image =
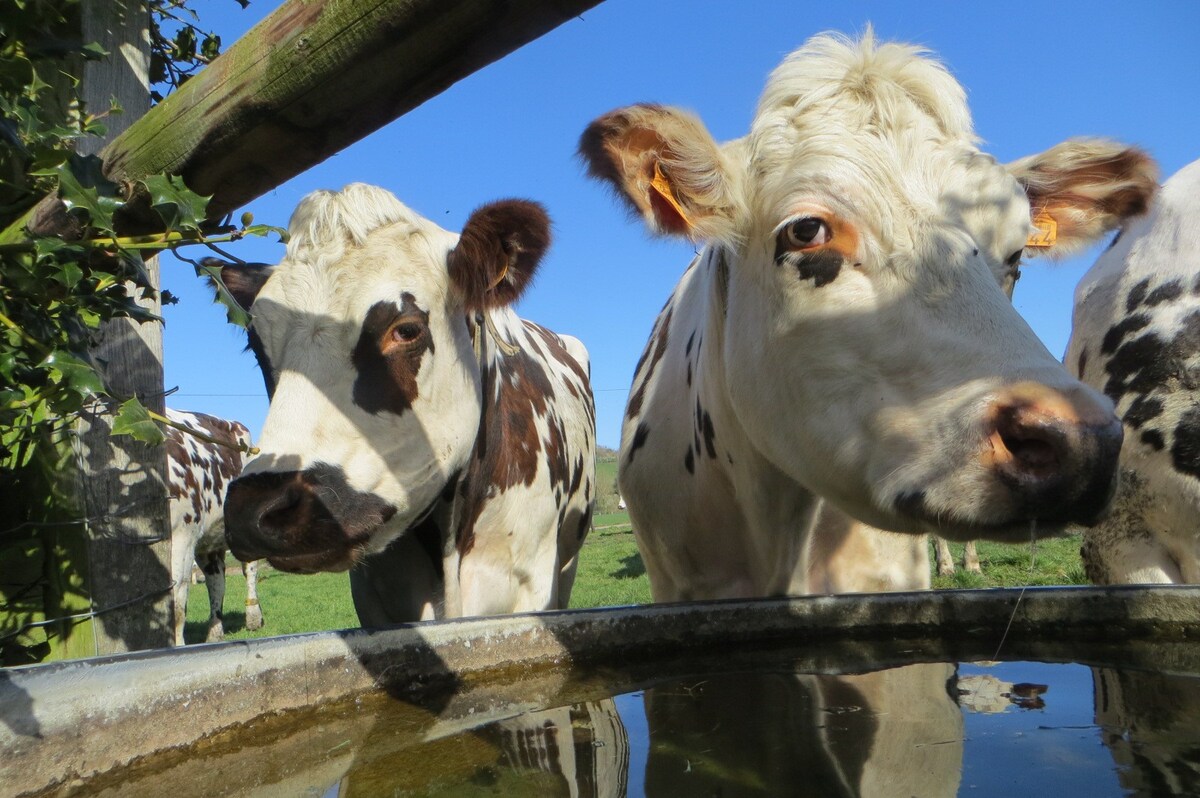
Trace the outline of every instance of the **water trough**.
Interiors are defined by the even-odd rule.
[[[457,767],[480,794],[496,794],[496,770],[459,762],[469,747],[495,759],[512,747],[536,752],[538,744],[578,771],[583,756],[595,757],[569,794],[687,794],[653,786],[679,782],[654,754],[653,736],[668,716],[695,728],[697,712],[730,713],[724,709],[668,706],[662,695],[649,720],[651,763],[643,765],[627,731],[599,727],[622,723],[619,713],[595,708],[615,695],[647,693],[673,680],[697,685],[747,681],[745,674],[764,672],[771,686],[739,706],[768,716],[779,703],[777,690],[804,698],[783,714],[788,725],[800,705],[817,713],[816,731],[770,732],[789,759],[790,738],[798,735],[825,752],[836,748],[836,734],[885,736],[889,712],[871,709],[869,728],[823,721],[838,715],[834,692],[847,689],[869,704],[888,692],[883,682],[823,682],[824,675],[863,673],[924,664],[943,664],[932,690],[942,698],[955,664],[1002,660],[1077,664],[1183,681],[1185,694],[1168,700],[1176,708],[1200,703],[1191,686],[1200,672],[1200,588],[1047,588],[946,591],[684,604],[532,614],[270,638],[0,670],[0,795],[371,795],[384,788],[397,795],[436,792],[416,773],[433,760],[442,783]],[[888,757],[878,745],[849,768],[835,757],[825,776],[853,782],[855,794],[870,794],[870,762]],[[790,777],[780,771],[749,777],[720,772],[712,760],[705,777],[751,784]],[[561,718],[572,737],[550,739],[553,722],[535,713],[570,707]],[[535,734],[502,725],[539,717]],[[957,734],[947,756],[962,758],[964,734]],[[891,713],[901,720],[914,710],[907,704]],[[471,731],[500,722],[492,736]],[[953,789],[971,774],[958,768]],[[768,771],[790,766],[770,759]]]

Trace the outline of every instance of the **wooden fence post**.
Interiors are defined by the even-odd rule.
[[[87,585],[93,609],[101,611],[91,626],[96,654],[171,646],[173,640],[169,526],[165,445],[148,445],[126,436],[110,437],[111,414],[86,412],[79,426],[79,458],[78,489],[87,524]],[[124,111],[107,118],[108,134],[104,139],[88,138],[80,142],[82,155],[99,151],[149,110],[149,12],[143,0],[85,0],[83,7],[83,42],[99,42],[111,56],[85,65],[81,89],[85,107],[93,113],[108,107],[113,96]],[[104,323],[91,354],[102,365],[109,388],[118,396],[137,396],[147,408],[163,414],[162,325],[120,318]],[[159,284],[157,258],[146,263],[156,290]],[[157,314],[162,309],[157,298],[138,302]]]

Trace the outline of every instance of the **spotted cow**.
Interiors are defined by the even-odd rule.
[[[383,189],[356,183],[338,192],[318,191],[303,199],[292,218],[286,257],[277,267],[223,268],[223,282],[251,313],[250,347],[257,354],[272,399],[256,456],[230,488],[226,510],[227,538],[236,557],[266,559],[281,569],[302,573],[348,569],[358,618],[367,626],[415,620],[566,607],[581,544],[590,527],[594,490],[594,411],[587,353],[580,342],[518,317],[510,307],[529,283],[549,242],[549,219],[539,205],[521,200],[496,201],[475,211],[457,235],[416,214]]]
[[[1083,381],[1104,392],[1116,405],[1126,432],[1120,460],[1122,477],[1111,517],[1085,533],[1082,555],[1089,578],[1095,583],[1200,583],[1200,164],[1199,160],[1182,169],[1165,183],[1149,215],[1124,228],[1109,249],[1099,258],[1077,287],[1072,332],[1065,361]]]
[[[169,483],[171,532],[171,572],[174,594],[174,639],[177,646],[184,646],[184,629],[193,562],[198,562],[203,571],[210,604],[207,641],[220,641],[224,635],[225,556],[227,551],[223,510],[227,486],[243,471],[243,455],[238,445],[250,446],[250,433],[243,424],[204,414],[167,408],[167,418],[203,438],[170,426],[165,428]],[[263,621],[257,595],[257,563],[244,561],[242,565],[247,587],[246,610],[246,628],[253,630],[261,628]],[[227,446],[205,439],[224,441]]]
[[[1071,377],[1020,318],[1003,292],[1030,243],[1053,243],[1060,252],[1093,240],[1145,200],[1139,181],[1128,177],[1145,158],[1140,152],[1097,141],[1072,141],[1006,167],[979,150],[961,87],[946,69],[915,47],[877,43],[870,33],[859,41],[819,35],[784,61],[770,77],[748,135],[721,146],[690,113],[655,105],[630,106],[602,115],[584,132],[579,149],[592,175],[610,184],[654,232],[705,242],[660,313],[635,373],[623,429],[619,477],[656,600],[806,593],[827,576],[816,527],[823,505],[879,528],[915,535],[941,531],[960,540],[982,537],[1014,541],[1058,532],[1069,522],[1094,523],[1111,499],[1122,432],[1109,399]]]

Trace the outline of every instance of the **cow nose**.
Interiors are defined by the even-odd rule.
[[[311,487],[303,479],[300,471],[284,472],[264,472],[243,476],[231,483],[226,497],[225,510],[226,538],[231,550],[238,559],[247,560],[256,559],[283,551],[290,533],[302,523],[306,505],[313,500]]]
[[[1018,383],[996,394],[990,403],[986,414],[989,446],[984,455],[1000,481],[1009,487],[1026,516],[1048,520],[1092,524],[1104,513],[1115,489],[1117,464],[1123,437],[1122,426],[1107,402],[1084,388],[1059,390],[1037,383]]]

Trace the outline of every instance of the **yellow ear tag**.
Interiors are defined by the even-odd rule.
[[[507,275],[511,264],[511,260],[506,261],[502,270],[489,287],[488,291],[493,290],[503,282]]]
[[[654,167],[654,175],[651,183],[651,187],[674,209],[685,224],[690,228],[691,224],[690,219],[684,209],[676,199],[673,194],[671,187],[661,169],[660,163],[655,160]]]
[[[1057,222],[1048,214],[1040,211],[1032,220],[1033,225],[1037,228],[1035,232],[1031,233],[1026,242],[1026,247],[1037,248],[1047,248],[1055,245],[1057,238]]]

